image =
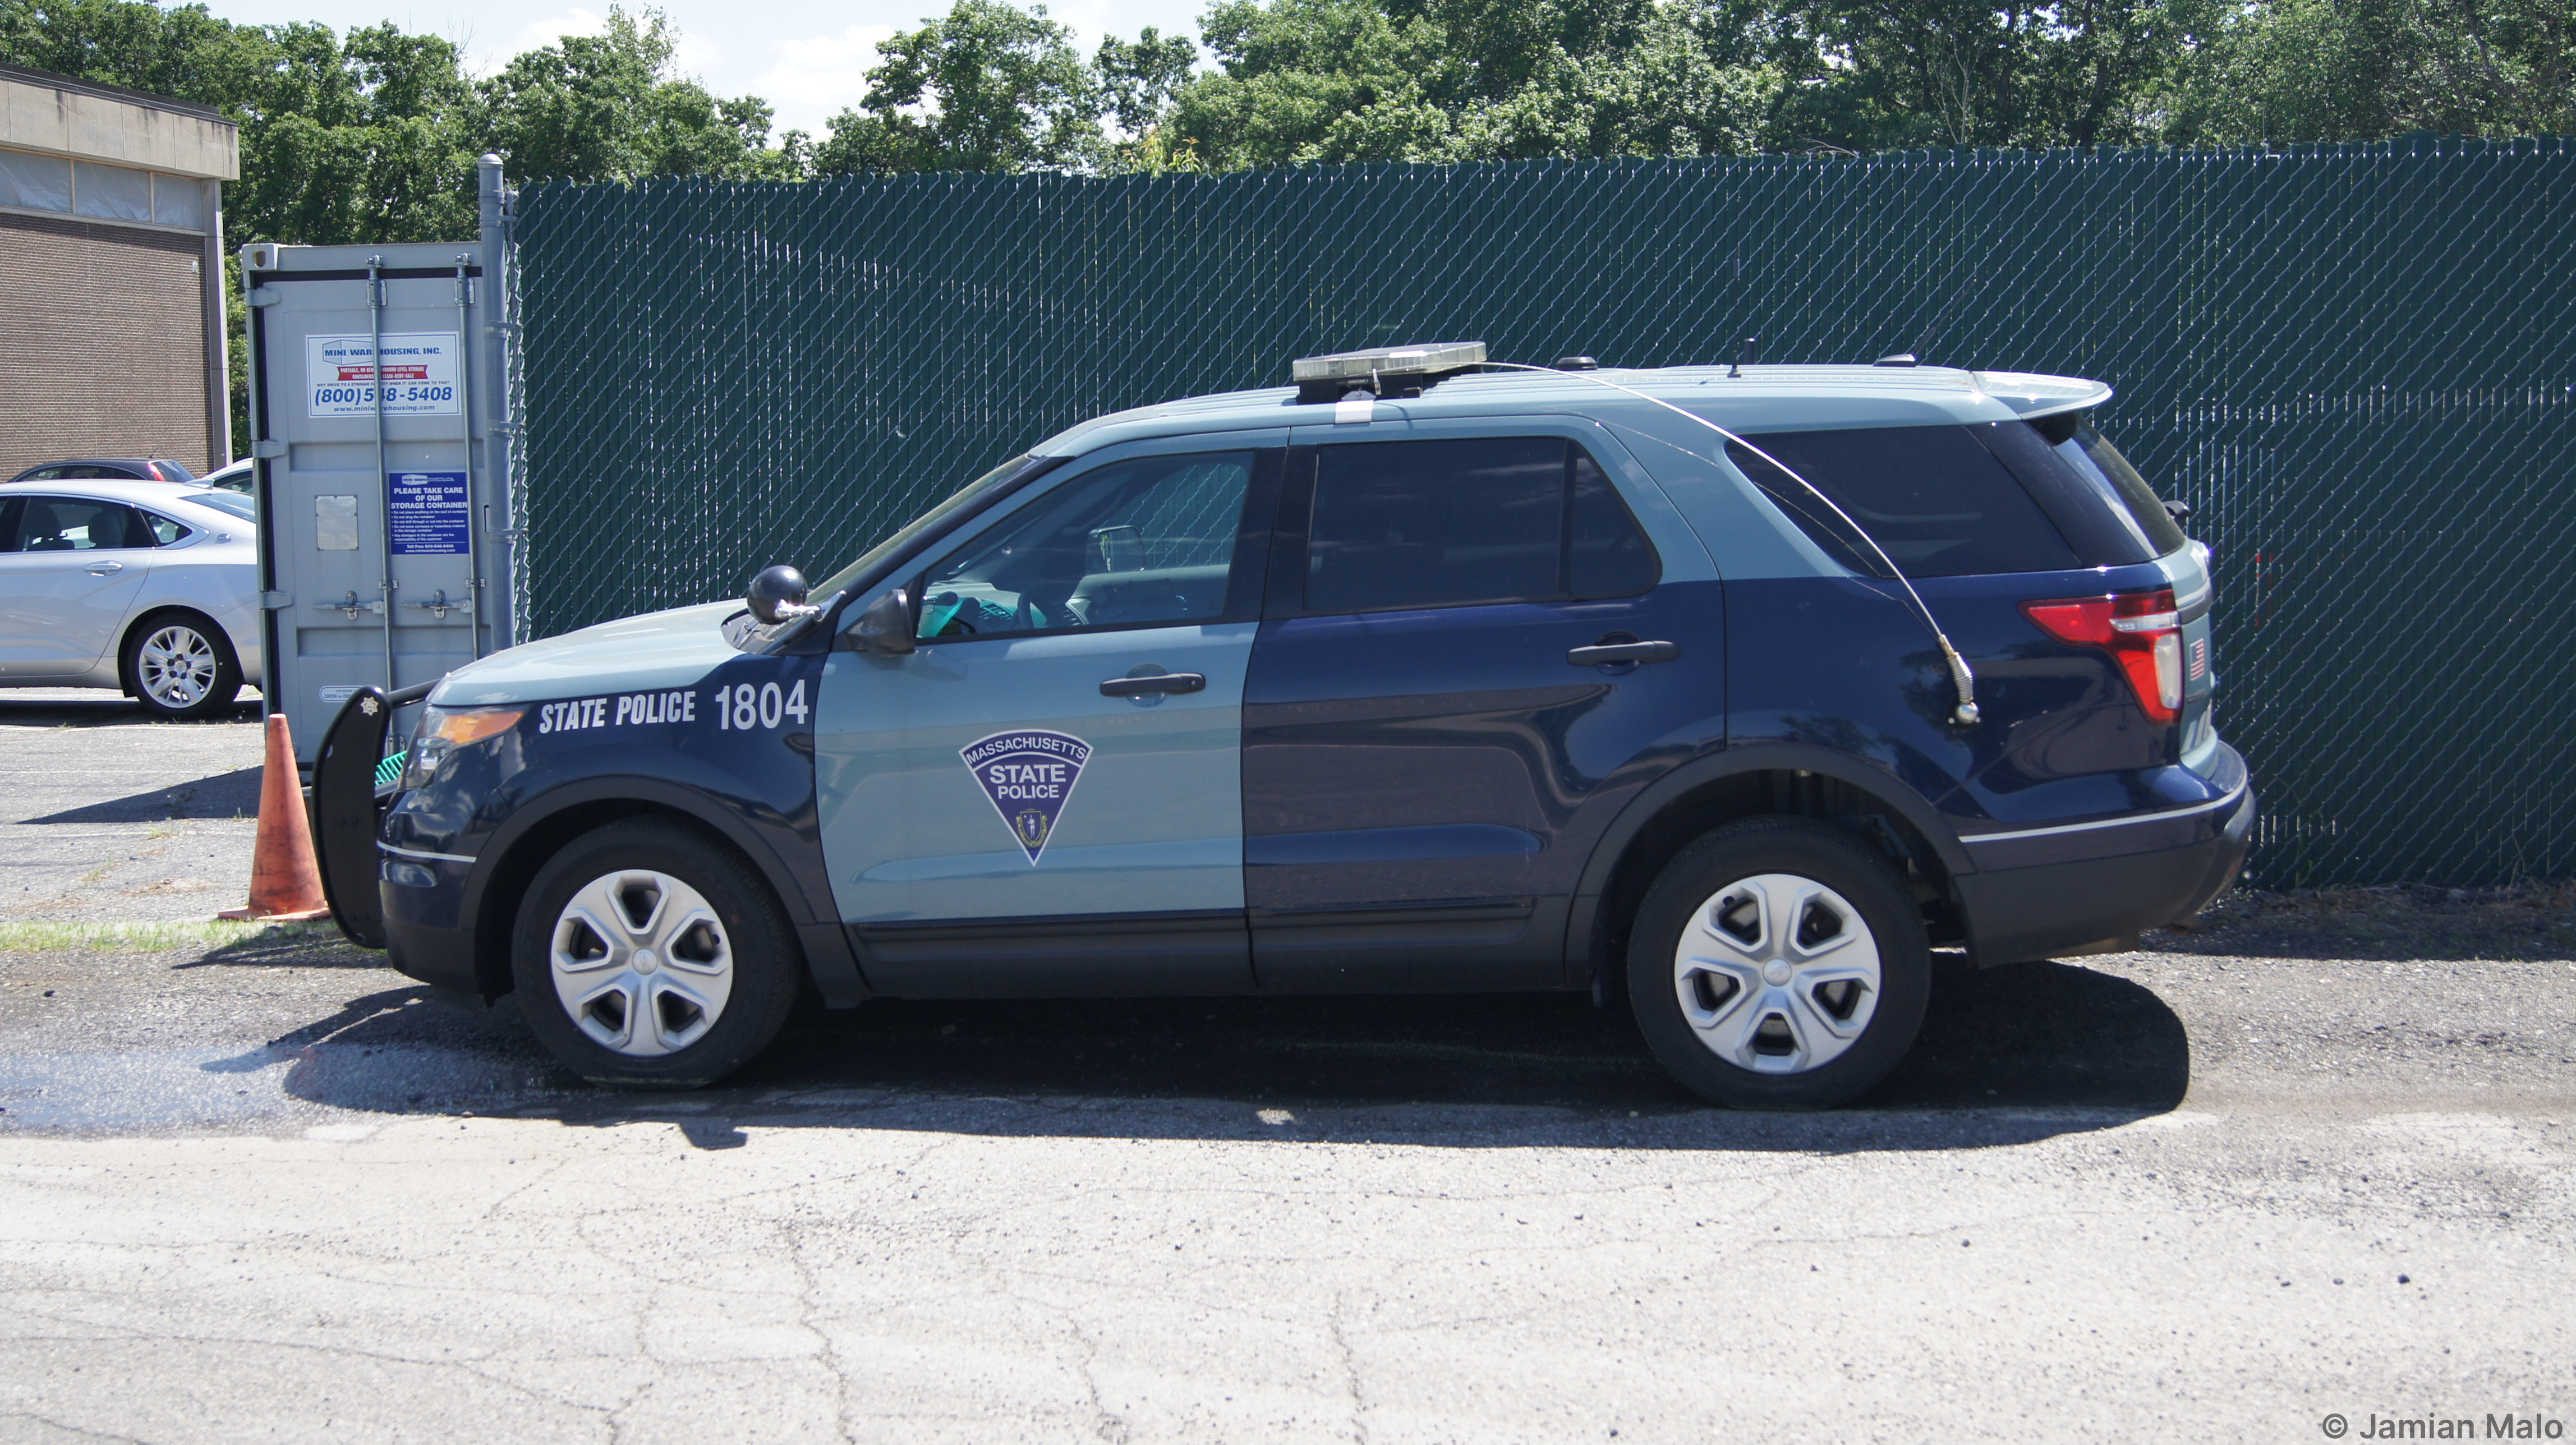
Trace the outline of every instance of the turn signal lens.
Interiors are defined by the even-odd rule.
[[[422,739],[437,738],[459,747],[473,744],[506,731],[523,717],[525,709],[483,709],[451,711],[431,708],[425,713],[419,735]]]
[[[2114,655],[2149,721],[2168,725],[2178,718],[2182,700],[2183,668],[2179,618],[2173,591],[2169,588],[2096,597],[2025,602],[2021,610],[2044,631],[2062,642],[2100,648]]]
[[[434,781],[444,762],[456,749],[492,738],[511,729],[524,715],[525,709],[489,709],[451,710],[427,708],[415,737],[401,783],[405,790],[423,787]]]

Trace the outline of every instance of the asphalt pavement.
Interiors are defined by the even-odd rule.
[[[419,988],[326,931],[244,931],[150,948],[0,925],[0,1440],[1160,1440],[1565,1441],[2367,1439],[2407,1421],[2576,1423],[2570,1132],[2576,1129],[2576,895],[2413,892],[2233,901],[2207,933],[2154,936],[2151,951],[1948,976],[1914,1057],[1858,1108],[1807,1115],[1706,1110],[1659,1073],[1622,1010],[1571,997],[904,1003],[800,1014],[774,1052],[725,1087],[687,1096],[596,1091],[550,1065],[514,1011]],[[35,785],[0,776],[12,823],[0,861],[149,823],[41,821],[131,802],[226,746],[97,720]],[[155,897],[90,883],[60,892],[84,910]],[[134,855],[127,889],[181,868]],[[58,746],[0,719],[0,748]]]
[[[111,691],[68,689],[0,689],[0,921],[175,921],[201,919],[245,903],[262,768],[259,694],[246,690],[229,717],[193,723],[149,722],[138,705]]]

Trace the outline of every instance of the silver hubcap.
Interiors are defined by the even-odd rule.
[[[1881,962],[1874,936],[1857,909],[1835,891],[1813,880],[1791,874],[1764,874],[1732,882],[1703,901],[1676,947],[1674,978],[1679,1003],[1702,1044],[1723,1060],[1756,1073],[1791,1074],[1818,1068],[1844,1053],[1868,1026],[1880,994]]]
[[[202,701],[210,692],[218,666],[213,645],[195,629],[184,625],[170,625],[154,631],[144,642],[137,657],[138,682],[148,696],[165,707],[184,708]]]
[[[636,869],[607,874],[586,885],[564,906],[549,939],[552,975],[561,1005],[585,1034],[604,1047],[629,1056],[656,1056],[678,1051],[699,1040],[723,1013],[735,971],[730,941],[713,908],[685,882],[654,870]]]

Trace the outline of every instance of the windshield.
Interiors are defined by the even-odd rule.
[[[996,492],[1016,477],[1033,459],[1023,453],[985,473],[811,589],[811,595],[819,601],[843,591],[918,540]]]
[[[246,522],[257,522],[256,504],[251,497],[236,492],[211,490],[185,494],[184,499],[193,503],[230,514]]]

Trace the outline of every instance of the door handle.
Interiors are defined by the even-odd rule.
[[[1194,693],[1204,690],[1207,678],[1201,673],[1164,673],[1155,675],[1119,677],[1102,681],[1099,685],[1101,695],[1112,697],[1129,697],[1159,693]]]
[[[91,575],[99,577],[110,577],[124,570],[124,563],[110,560],[94,562],[87,565],[86,569]]]
[[[1591,645],[1574,647],[1566,655],[1568,663],[1579,666],[1592,666],[1605,664],[1655,662],[1675,659],[1679,654],[1678,644],[1668,641],[1605,641]]]

